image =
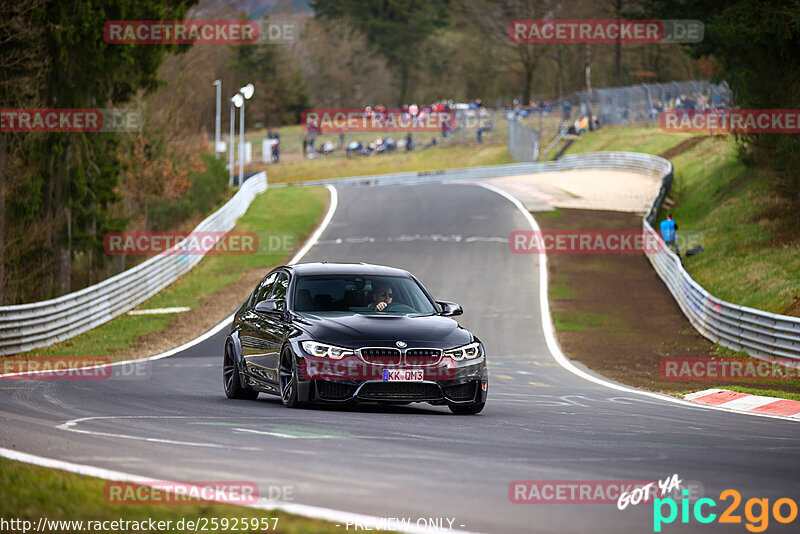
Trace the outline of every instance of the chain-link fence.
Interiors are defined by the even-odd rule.
[[[508,149],[511,155],[516,161],[523,162],[529,162],[538,161],[540,148],[540,133],[526,126],[512,116],[507,118],[508,122]]]
[[[508,121],[508,150],[514,159],[521,162],[538,161],[540,154],[547,160],[551,151],[557,148],[559,141],[570,134],[579,134],[596,127],[607,126],[634,126],[657,125],[662,112],[675,109],[693,110],[730,109],[733,103],[733,94],[726,83],[714,84],[707,81],[683,81],[614,88],[598,89],[573,93],[559,99],[545,108],[539,106],[535,108],[519,107],[505,110]],[[548,145],[540,150],[540,139],[546,140],[553,138]],[[548,117],[545,126],[549,125],[550,129],[542,128],[542,119]],[[534,128],[524,125],[523,120],[528,121]],[[535,130],[537,116],[540,131]]]
[[[653,84],[643,84],[626,87],[598,89],[573,93],[556,101],[554,112],[560,112],[564,121],[579,120],[583,117],[596,117],[597,126],[609,125],[621,126],[657,124],[659,116],[664,110],[681,109],[691,110],[724,109],[731,107],[732,101],[732,93],[725,82],[718,85],[705,81],[684,81]]]

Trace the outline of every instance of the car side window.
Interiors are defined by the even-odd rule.
[[[281,272],[277,280],[272,289],[272,292],[269,298],[272,299],[278,299],[285,300],[288,287],[289,283],[289,276],[285,273]]]
[[[260,288],[258,292],[258,296],[253,304],[253,306],[258,303],[265,300],[269,297],[271,290],[272,290],[279,272],[274,272],[262,281]]]

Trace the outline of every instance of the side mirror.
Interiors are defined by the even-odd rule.
[[[283,313],[286,308],[285,301],[282,299],[267,299],[256,304],[255,311],[265,313]]]
[[[462,315],[463,311],[462,307],[458,304],[454,302],[444,301],[437,301],[437,303],[442,309],[439,315],[446,316],[453,316]]]

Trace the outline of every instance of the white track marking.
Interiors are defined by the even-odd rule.
[[[265,435],[284,438],[295,439],[343,439],[343,436],[325,435],[321,435],[299,436],[269,431],[261,431],[252,429],[240,428],[234,428],[233,430],[246,433]]]
[[[0,456],[12,460],[39,466],[60,470],[111,481],[138,483],[156,487],[160,484],[169,484],[170,482],[113,470],[90,466],[32,455],[0,447]],[[300,504],[261,499],[255,504],[246,507],[267,510],[281,510],[287,513],[317,519],[340,523],[380,524],[385,518],[352,513],[331,509]],[[461,534],[471,534],[464,531],[423,528],[416,525],[411,525],[404,531],[413,534],[421,533],[428,534],[440,533]]]
[[[128,473],[37,456],[0,447],[0,456],[16,461],[113,481],[152,483],[154,479]],[[355,523],[370,525],[382,524],[385,518],[352,513],[338,510],[295,503],[263,500],[247,507],[266,510],[281,510],[287,513],[305,517],[329,521],[340,524]],[[290,260],[289,264],[294,264],[300,261],[314,245],[330,222],[338,205],[338,194],[333,186],[327,185],[331,198],[328,212],[318,228],[296,255]],[[147,358],[113,363],[112,365],[120,365],[160,359],[168,357],[201,343],[229,325],[233,318],[231,315],[206,333],[185,344],[160,354]],[[409,524],[402,532],[413,534],[471,534],[466,531],[431,529]],[[13,376],[18,373],[9,373],[0,377]],[[84,432],[70,428],[71,431]],[[149,441],[161,441],[152,439],[145,439]]]
[[[745,412],[733,412],[713,406],[700,405],[665,395],[616,384],[590,374],[576,367],[563,353],[557,341],[549,307],[548,290],[547,254],[541,254],[539,270],[540,292],[539,290],[542,325],[546,343],[550,352],[558,364],[567,370],[584,379],[608,388],[658,399],[668,402],[694,408],[699,407],[731,413],[744,413],[752,416],[767,417],[791,421],[795,420],[787,417]],[[529,224],[532,230],[541,232],[539,225],[518,199],[506,191],[482,182],[470,182],[465,185],[475,185],[489,190],[502,196],[514,204]]]
[[[770,404],[777,402],[781,399],[754,395],[749,395],[744,397],[743,397],[717,405],[721,408],[732,410],[739,410],[748,411]]]
[[[82,434],[150,442],[157,443],[195,447],[199,447],[242,450],[259,451],[262,449],[255,447],[231,447],[224,445],[213,443],[189,442],[140,436],[86,430],[77,428],[77,425],[87,421],[105,419],[135,418],[140,416],[104,416],[100,417],[87,417],[71,420],[56,427],[57,429]]]
[[[141,362],[159,360],[181,352],[203,342],[216,334],[223,329],[231,324],[234,314],[232,314],[205,333],[192,340],[177,347],[156,355],[139,359],[121,361],[87,367],[85,369],[92,369],[104,367],[108,365],[114,366],[140,363]],[[322,233],[330,222],[338,206],[338,194],[336,190],[333,186],[328,185],[327,187],[330,193],[330,203],[328,211],[319,226],[305,244],[288,263],[294,264],[300,261],[317,241]],[[13,376],[39,374],[53,372],[46,370],[41,371],[34,371],[15,373],[0,374],[0,379]]]
[[[727,390],[713,388],[711,389],[695,392],[685,395],[684,394],[684,399],[691,400],[708,395],[709,395],[723,391]]]

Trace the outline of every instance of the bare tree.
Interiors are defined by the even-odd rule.
[[[299,65],[314,104],[318,106],[334,106],[341,107],[360,106],[394,101],[397,97],[393,90],[392,75],[385,59],[370,48],[365,37],[350,23],[345,19],[336,19],[323,22],[311,20],[306,24],[301,39],[290,48],[289,53],[295,63]]]
[[[555,0],[502,0],[498,1],[484,0],[474,1],[460,0],[456,8],[463,12],[479,34],[478,38],[483,40],[496,51],[498,61],[521,79],[522,101],[526,103],[530,101],[533,90],[533,82],[536,71],[545,55],[553,44],[521,43],[513,41],[508,34],[509,22],[518,19],[538,19],[551,18],[559,5]]]

